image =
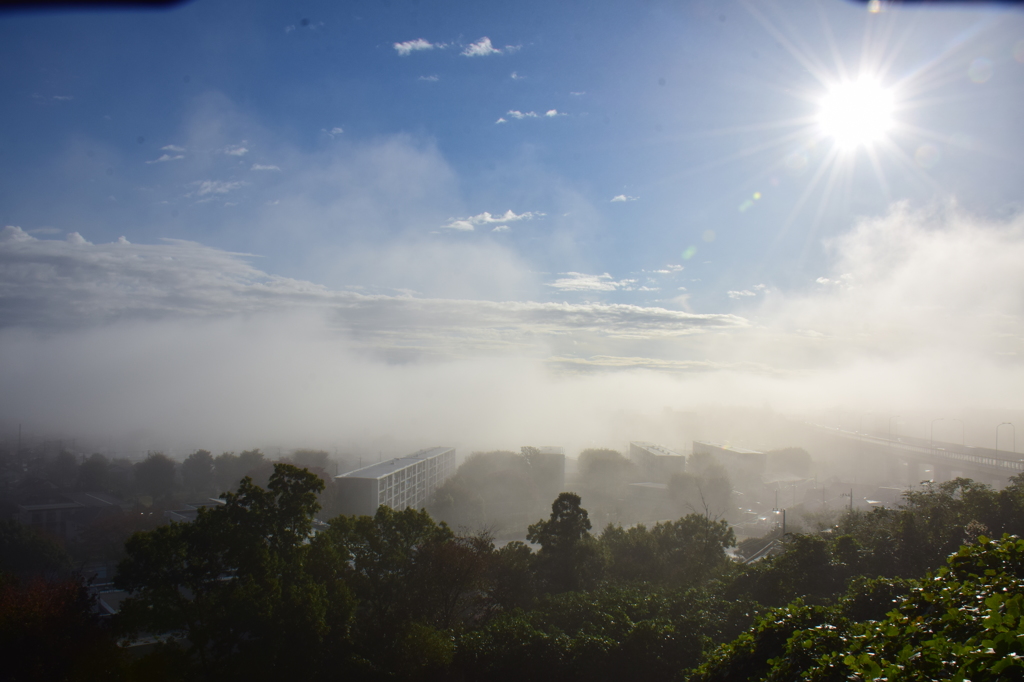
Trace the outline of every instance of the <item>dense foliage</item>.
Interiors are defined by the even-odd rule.
[[[135,534],[127,544],[117,583],[131,592],[115,623],[125,643],[143,644],[126,658],[109,628],[97,620],[82,586],[55,572],[49,582],[18,581],[10,572],[0,587],[0,625],[26,653],[19,679],[80,679],[251,680],[351,678],[373,680],[617,680],[638,675],[655,680],[1023,680],[1024,541],[1009,534],[992,541],[987,534],[1024,531],[1024,479],[1015,479],[1001,492],[963,478],[910,493],[901,508],[846,514],[827,534],[789,535],[774,555],[746,566],[730,559],[726,551],[736,543],[729,524],[699,513],[649,527],[608,525],[597,535],[578,495],[564,492],[555,499],[549,516],[529,526],[529,541],[498,545],[487,535],[460,535],[422,510],[380,508],[373,517],[336,517],[321,532],[312,533],[324,481],[308,471],[279,462],[262,488],[247,477],[221,506],[204,509],[193,523],[173,523]],[[45,565],[67,568],[59,552],[30,534],[4,526],[6,545]],[[35,646],[48,630],[71,643],[50,660]],[[603,452],[594,461],[615,461]]]

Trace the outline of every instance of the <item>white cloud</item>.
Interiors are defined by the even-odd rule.
[[[525,79],[525,76],[521,76],[516,72],[512,72],[511,76],[509,77],[513,80],[521,80]]]
[[[524,113],[518,110],[509,110],[506,115],[512,118],[519,120],[526,118],[538,118],[537,113],[532,111]]]
[[[224,149],[224,153],[228,155],[237,156],[242,156],[246,154],[249,150],[243,145],[238,145],[230,146]]]
[[[197,181],[191,184],[199,186],[195,193],[199,196],[203,196],[220,194],[224,194],[242,187],[248,183],[241,181],[223,181],[207,180],[205,181]]]
[[[275,165],[263,164],[256,164],[254,163],[250,170],[259,171],[281,171],[280,167]]]
[[[185,152],[185,148],[171,144],[168,144],[161,148],[162,151],[167,151],[172,152],[181,153]]]
[[[171,161],[184,159],[183,155],[178,155],[163,154],[159,158],[152,160],[145,161],[148,164],[153,164],[167,162]]]
[[[500,54],[501,50],[493,47],[491,41],[488,37],[484,37],[477,41],[467,46],[462,52],[462,56],[473,57],[485,56],[493,54]]]
[[[343,134],[344,130],[340,127],[335,127],[329,130],[325,128],[320,131],[332,138],[336,137],[335,136]]]
[[[52,99],[59,101],[69,101],[75,99],[73,98],[75,97],[71,96],[54,95]]]
[[[584,91],[571,91],[569,94],[573,96],[582,96],[586,94],[586,92]]]
[[[616,281],[607,273],[600,275],[593,275],[575,272],[560,273],[565,276],[547,285],[562,291],[579,292],[587,291],[591,292],[625,290],[633,290],[632,285],[636,283],[636,279],[627,279]]]
[[[492,232],[500,232],[509,231],[510,227],[507,225],[498,225],[492,229]]]
[[[630,202],[638,200],[638,197],[631,196],[627,195],[618,195],[613,197],[610,201],[613,203],[624,202]]]
[[[395,43],[394,42],[393,46],[400,56],[407,56],[416,51],[431,50],[438,46],[422,38],[418,39]]]
[[[421,76],[417,79],[421,81],[432,82],[437,82],[441,79],[435,74],[427,76]]]
[[[8,225],[0,232],[0,243],[10,244],[22,242],[31,242],[38,241],[37,239],[24,231],[21,227]]]
[[[503,117],[499,117],[495,123],[498,124],[502,124],[507,123],[507,120]]]
[[[526,212],[517,215],[510,209],[504,214],[496,216],[486,212],[466,218],[461,218],[451,219],[447,224],[440,226],[444,229],[452,229],[462,231],[471,231],[475,229],[475,226],[481,226],[490,224],[505,223],[532,219],[545,216],[543,212]]]
[[[727,292],[728,297],[737,300],[745,297],[749,297],[756,296],[756,293],[754,291],[746,290],[741,290],[737,291],[731,290]]]
[[[551,110],[546,111],[545,116],[551,118],[559,116],[565,114],[561,114],[555,109],[551,109]]]

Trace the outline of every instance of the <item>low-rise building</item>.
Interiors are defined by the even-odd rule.
[[[450,447],[435,447],[422,450],[405,457],[393,459],[375,464],[335,477],[335,483],[339,489],[341,513],[347,515],[373,515],[381,504],[395,509],[420,508],[424,506],[431,493],[455,472],[456,464],[455,449]]]
[[[710,456],[725,468],[733,482],[745,486],[759,486],[763,483],[766,467],[766,454],[762,452],[733,446],[701,441],[693,441],[693,457]]]
[[[686,456],[660,445],[646,442],[630,441],[629,456],[631,462],[636,465],[641,475],[649,481],[661,481],[666,480],[676,473],[682,473],[686,471]]]

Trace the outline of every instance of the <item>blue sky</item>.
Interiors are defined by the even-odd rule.
[[[11,330],[102,329],[140,320],[223,318],[271,309],[330,310],[328,327],[387,363],[427,357],[528,357],[557,366],[643,367],[656,372],[725,367],[796,373],[822,366],[847,373],[858,363],[955,352],[934,340],[905,345],[907,319],[925,327],[965,314],[997,264],[1021,247],[1020,210],[1024,190],[1024,13],[1006,8],[909,9],[831,0],[770,2],[412,2],[284,3],[199,0],[168,11],[7,13],[0,17],[0,86],[5,94],[0,133],[0,226],[7,226],[2,260],[3,327]],[[860,74],[875,77],[896,101],[893,127],[873,144],[839,152],[815,119],[829,86]],[[993,363],[1020,363],[1020,292],[1005,299],[986,295],[985,320],[1014,321],[956,342],[955,351]],[[963,273],[951,279],[940,264],[957,248]],[[868,317],[860,330],[845,328],[851,311]],[[935,299],[946,281],[959,277],[964,286]],[[1004,266],[1014,290],[1013,259]]]

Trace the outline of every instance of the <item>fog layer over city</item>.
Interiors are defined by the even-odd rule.
[[[8,437],[18,426],[38,435],[131,440],[131,447],[185,453],[196,447],[231,449],[259,446],[368,448],[385,437],[397,451],[421,443],[453,443],[465,452],[545,442],[582,446],[639,437],[618,413],[655,417],[667,408],[752,407],[788,414],[816,411],[932,412],[941,417],[973,409],[1018,411],[1024,408],[1024,317],[1024,220],[981,220],[949,204],[924,209],[895,204],[886,215],[857,219],[845,234],[830,241],[817,283],[794,291],[765,285],[742,296],[751,302],[736,313],[689,312],[685,297],[650,306],[601,303],[561,303],[472,298],[471,286],[455,297],[367,294],[265,274],[258,259],[189,242],[91,244],[75,232],[66,241],[37,238],[9,225],[0,240],[4,328],[0,333],[0,411]],[[490,246],[466,250],[437,276],[449,280],[515,265],[514,254]],[[536,275],[524,269],[516,276],[527,281]],[[384,251],[381,263],[401,256]]]

